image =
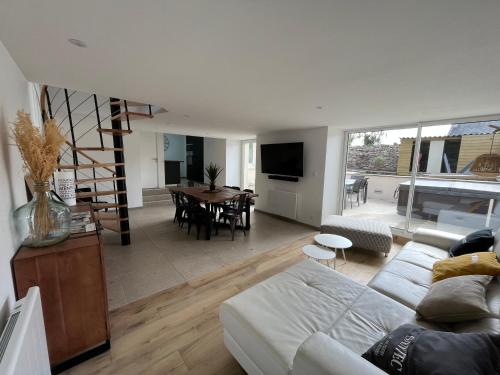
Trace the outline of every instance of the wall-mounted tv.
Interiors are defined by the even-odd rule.
[[[303,142],[299,142],[295,143],[263,144],[261,146],[261,173],[274,174],[286,176],[290,176],[303,177]]]

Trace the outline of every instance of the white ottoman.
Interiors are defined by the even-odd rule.
[[[390,251],[392,244],[392,234],[389,226],[378,221],[353,218],[336,215],[329,215],[323,222],[321,226],[321,233],[327,233],[339,235],[347,238],[352,241],[354,247],[384,253],[386,257]]]

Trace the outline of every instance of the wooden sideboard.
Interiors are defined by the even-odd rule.
[[[31,248],[21,247],[12,260],[13,274],[17,299],[24,298],[29,288],[36,285],[40,288],[43,313],[51,366],[54,372],[59,372],[110,348],[110,336],[105,275],[102,250],[102,240],[98,230],[89,233],[73,235],[61,244],[43,248]]]

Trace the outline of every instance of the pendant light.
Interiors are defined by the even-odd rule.
[[[495,129],[493,133],[489,154],[483,154],[477,157],[474,161],[470,169],[471,172],[477,175],[486,176],[496,176],[500,175],[500,154],[496,153],[492,153],[493,149],[494,141],[496,133],[500,131],[500,127],[494,125],[490,125],[490,127]]]

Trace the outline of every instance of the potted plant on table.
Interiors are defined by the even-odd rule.
[[[13,138],[19,149],[27,176],[27,180],[33,181],[33,197],[31,201],[15,210],[14,215],[14,221],[19,235],[25,246],[34,247],[49,246],[62,241],[68,237],[70,233],[71,216],[69,207],[52,193],[49,186],[49,180],[57,166],[60,148],[65,141],[59,130],[55,120],[51,119],[45,122],[43,131],[34,126],[29,114],[19,110],[13,131]]]
[[[214,163],[211,162],[205,169],[205,174],[209,180],[209,187],[210,191],[214,191],[215,189],[215,183],[217,178],[223,170],[223,168],[221,168]]]

